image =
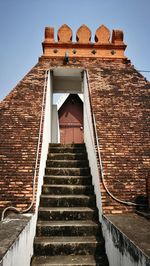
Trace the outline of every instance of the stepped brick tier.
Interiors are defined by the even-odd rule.
[[[108,265],[108,261],[105,252],[104,240],[102,235],[101,226],[98,220],[98,211],[96,207],[96,200],[92,183],[92,179],[88,162],[85,146],[84,144],[70,144],[66,145],[60,144],[50,144],[46,166],[44,180],[40,202],[37,225],[36,235],[34,243],[34,256],[32,260],[32,266],[41,265],[100,265]],[[78,161],[78,155],[83,157]]]
[[[95,115],[98,135],[103,164],[104,175],[107,186],[113,195],[125,201],[133,201],[146,197],[147,193],[146,185],[149,172],[149,148],[150,144],[149,133],[149,122],[148,118],[149,108],[149,96],[150,84],[134,67],[124,54],[126,46],[123,41],[123,32],[120,30],[113,30],[110,42],[110,31],[104,26],[100,26],[96,31],[94,44],[91,41],[91,31],[84,25],[77,30],[75,43],[72,42],[72,32],[68,26],[64,25],[58,31],[58,42],[54,41],[54,30],[49,27],[45,29],[45,39],[43,43],[43,53],[38,62],[33,68],[19,83],[0,104],[0,183],[1,187],[0,198],[0,209],[12,205],[22,208],[26,207],[31,202],[33,177],[36,157],[36,151],[40,122],[42,99],[45,75],[46,70],[59,67],[68,68],[81,68],[88,71],[88,80],[91,92],[91,100],[93,112]],[[100,180],[102,199],[103,213],[115,213],[132,212],[136,208],[118,203],[107,194]],[[69,62],[64,62],[65,52],[69,57]]]

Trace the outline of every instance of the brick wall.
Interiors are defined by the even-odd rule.
[[[113,195],[121,200],[135,202],[140,197],[147,197],[147,192],[146,183],[149,172],[149,145],[150,147],[148,118],[149,106],[149,97],[150,83],[146,81],[144,77],[135,70],[128,60],[107,60],[90,58],[70,59],[69,64],[65,67],[83,67],[88,70],[89,78],[89,82],[91,90],[92,102],[92,106],[96,119],[97,131],[100,143],[100,147],[102,158],[105,181],[109,190]],[[106,192],[101,182],[102,202],[104,214],[114,213],[131,212],[135,210],[135,207],[121,204],[112,199]],[[58,58],[56,59],[47,59],[41,60],[46,67],[63,66],[63,58]]]
[[[7,206],[15,206],[21,209],[27,207],[31,203],[32,193],[32,186],[36,156],[36,152],[40,120],[42,99],[44,84],[44,79],[45,71],[37,64],[24,78],[12,91],[0,104],[0,188],[1,186],[0,195],[0,211]]]
[[[150,85],[130,64],[127,60],[108,60],[89,58],[72,58],[65,67],[83,67],[88,70],[89,76],[89,82],[91,90],[92,102],[92,107],[96,118],[97,132],[99,137],[104,171],[104,176],[109,189],[117,198],[127,201],[133,201],[140,195],[146,195],[146,180],[148,176],[148,151],[149,145],[148,130],[148,92]],[[42,95],[44,83],[44,70],[52,67],[63,66],[63,58],[60,57],[51,59],[51,58],[40,58],[39,62],[6,98],[1,104],[0,138],[1,144],[1,160],[0,167],[1,179],[0,208],[13,204],[19,207],[24,207],[30,202],[31,198],[34,165],[35,165],[36,148],[38,136]],[[108,196],[101,184],[103,209],[104,213],[129,212],[134,210],[134,208],[117,203]]]
[[[148,155],[150,141],[149,138],[149,132],[148,117],[149,105],[148,98],[150,86],[145,80],[132,66],[124,64],[107,63],[107,62],[91,71],[90,69],[90,82],[92,94],[92,101],[93,109],[95,114],[103,164],[104,175],[108,188],[113,195],[122,200],[127,201],[136,201],[140,197],[146,196],[146,179],[148,178],[149,168],[149,153]],[[103,207],[104,213],[116,213],[132,211],[134,208],[118,204],[106,194],[103,187],[100,188],[102,189]]]

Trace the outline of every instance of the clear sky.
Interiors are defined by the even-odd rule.
[[[125,53],[128,58],[131,59],[133,65],[139,70],[150,70],[150,0],[0,0],[0,58],[1,62],[0,67],[0,99],[1,101],[37,62],[39,57],[42,53],[42,48],[41,43],[44,38],[44,28],[47,26],[51,26],[55,28],[55,36],[60,26],[65,23],[69,25],[72,28],[74,36],[73,40],[75,41],[75,35],[76,31],[82,24],[86,24],[91,30],[94,38],[96,29],[102,24],[106,25],[112,32],[112,29],[122,29],[124,32],[124,41],[128,46]],[[150,79],[150,73],[142,73],[149,81]]]

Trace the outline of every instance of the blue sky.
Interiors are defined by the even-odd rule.
[[[57,31],[62,24],[66,23],[72,28],[74,36],[73,39],[75,42],[75,35],[76,31],[82,24],[86,24],[91,30],[94,38],[96,29],[102,24],[106,25],[110,30],[115,29],[122,29],[124,32],[124,41],[128,46],[125,53],[135,67],[140,70],[150,70],[150,0],[73,0],[0,0],[0,57],[1,61],[0,68],[0,100],[2,100],[23,77],[37,62],[39,57],[42,53],[42,48],[41,43],[44,38],[44,28],[47,26],[51,26],[55,28],[55,36],[57,35]],[[150,81],[150,73],[144,73],[143,74]]]

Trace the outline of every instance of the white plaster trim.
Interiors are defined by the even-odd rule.
[[[147,264],[148,258],[144,255],[142,251],[138,250],[137,246],[135,246],[135,250],[137,258],[137,260],[134,259],[128,251],[127,248],[131,248],[130,246],[131,240],[126,237],[123,233],[106,218],[102,218],[102,230],[105,241],[105,246],[106,252],[109,262],[109,266],[147,266],[150,264]],[[123,252],[120,252],[119,247],[120,246],[122,246],[124,244]],[[122,234],[121,241],[119,241],[119,234]],[[116,229],[116,234],[114,231],[113,227],[117,228]]]
[[[86,72],[84,72],[84,78],[83,82],[84,92],[84,139],[87,151],[89,161],[90,169],[91,169],[92,181],[93,183],[96,196],[96,199],[97,207],[99,211],[99,219],[101,222],[102,214],[102,204],[101,199],[100,184],[100,180],[98,167],[97,162],[96,149],[94,139],[93,125],[92,120],[92,116],[89,98],[88,81],[87,82]]]

